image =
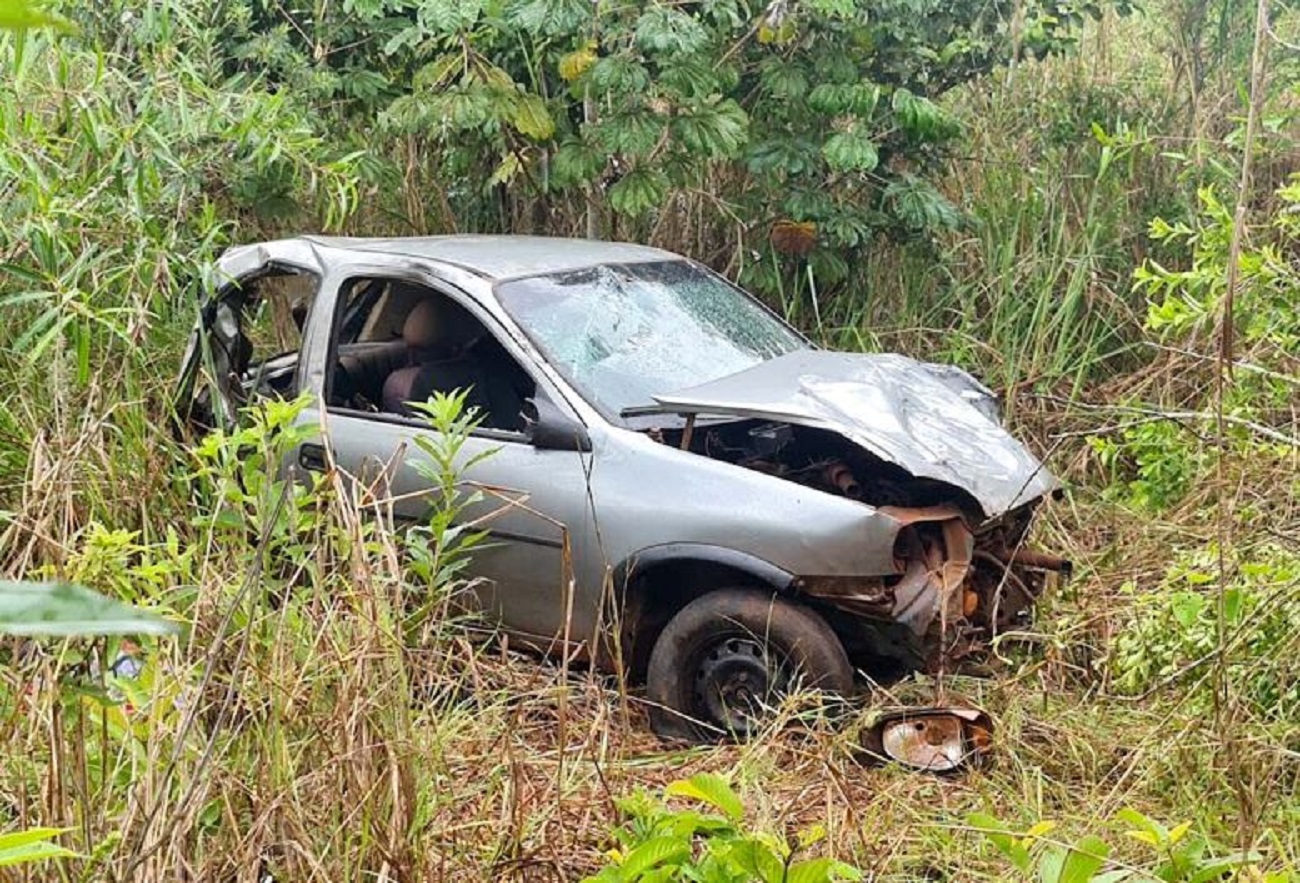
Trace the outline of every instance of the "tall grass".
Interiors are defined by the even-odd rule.
[[[1197,703],[1199,668],[1177,678],[1209,615],[1178,605],[1205,583],[1197,562],[1212,534],[1203,513],[1220,491],[1197,461],[1176,501],[1156,510],[1138,505],[1134,482],[1168,480],[1160,458],[1201,456],[1199,429],[1108,407],[1162,408],[1157,382],[1175,376],[1184,400],[1208,382],[1203,361],[1155,356],[1144,295],[1129,280],[1146,256],[1184,268],[1187,249],[1146,238],[1148,218],[1192,219],[1195,186],[1219,175],[1207,144],[1188,145],[1164,98],[1164,60],[1139,28],[1106,23],[1081,58],[1026,65],[947,98],[967,123],[968,155],[949,157],[945,189],[970,223],[935,243],[879,243],[842,294],[826,300],[807,273],[787,299],[795,318],[836,345],[959,360],[1007,393],[1019,426],[1067,480],[1069,496],[1042,516],[1038,537],[1080,564],[1075,584],[1045,601],[1037,626],[997,649],[994,679],[956,679],[947,686],[997,714],[997,763],[968,779],[936,780],[858,764],[850,732],[797,723],[797,698],[778,726],[751,745],[669,751],[647,734],[638,702],[614,681],[525,657],[449,605],[455,586],[421,586],[401,564],[403,542],[339,483],[285,503],[274,492],[246,503],[249,523],[281,524],[253,537],[215,518],[219,483],[242,489],[229,459],[221,468],[169,440],[166,395],[192,312],[201,265],[224,243],[348,225],[357,233],[385,213],[385,192],[366,189],[364,171],[393,159],[380,146],[359,158],[324,128],[328,110],[226,74],[206,34],[212,10],[154,3],[101,45],[32,33],[0,43],[0,572],[70,577],[169,612],[188,625],[183,641],[148,643],[141,681],[105,677],[119,645],[0,643],[0,829],[45,824],[71,827],[63,842],[85,858],[33,871],[27,879],[379,880],[574,879],[602,864],[621,797],[703,769],[736,780],[756,828],[779,833],[824,825],[826,850],[884,880],[1007,878],[1007,870],[960,821],[969,811],[989,808],[1016,827],[1054,818],[1063,838],[1124,829],[1115,814],[1125,807],[1257,850],[1274,870],[1300,866],[1295,722],[1257,715],[1244,750],[1227,759]],[[1260,619],[1296,608],[1294,451],[1253,448],[1226,474],[1245,501],[1238,582],[1269,602]],[[1295,646],[1284,636],[1234,669],[1271,690]],[[414,641],[401,628],[413,591],[438,603]],[[1233,782],[1254,781],[1261,800],[1243,829]],[[933,683],[894,684],[890,696],[932,696]],[[1296,432],[1294,414],[1272,404],[1262,418]],[[1098,409],[1058,408],[1046,395]],[[1146,862],[1136,843],[1117,857]],[[1124,677],[1155,671],[1135,689]]]

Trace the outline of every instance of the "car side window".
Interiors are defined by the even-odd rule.
[[[519,433],[524,430],[524,402],[535,394],[535,382],[502,344],[488,326],[455,298],[431,287],[397,279],[365,278],[347,280],[342,290],[348,295],[334,322],[334,358],[327,384],[329,407],[378,416],[419,419],[419,412],[411,403],[425,401],[436,393],[464,393],[466,406],[476,410],[482,429]]]

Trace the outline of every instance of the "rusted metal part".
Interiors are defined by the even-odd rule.
[[[895,605],[891,615],[925,642],[926,655],[934,663],[954,645],[949,634],[966,619],[966,599],[964,588],[973,558],[974,536],[955,506],[921,508],[883,507],[882,511],[903,523],[895,550],[896,559],[900,559],[903,576],[894,588]]]
[[[952,773],[983,762],[988,756],[992,745],[993,723],[989,715],[979,709],[962,706],[945,707],[917,707],[888,710],[862,732],[859,742],[871,759],[883,762],[894,762],[909,768],[936,773]]]
[[[1071,574],[1073,567],[1072,562],[1064,557],[1031,549],[1021,548],[1010,550],[1003,548],[998,548],[989,551],[1001,562],[1060,573],[1067,577]]]
[[[894,606],[894,591],[886,585],[883,578],[870,578],[813,577],[800,579],[796,586],[801,593],[829,604],[848,613],[871,618],[888,618]]]
[[[823,475],[826,484],[850,499],[862,499],[863,489],[850,467],[841,460],[835,460],[825,467]]]
[[[999,634],[1019,628],[1042,592],[1046,571],[1068,572],[1068,562],[1058,557],[1022,548],[1008,552],[1000,537],[974,535],[959,508],[949,505],[930,507],[882,507],[881,511],[902,524],[894,549],[895,565],[901,575],[896,579],[864,579],[805,578],[798,584],[802,593],[851,614],[897,623],[910,633],[925,667],[934,672],[963,660]]]
[[[697,415],[691,414],[686,417],[685,425],[680,442],[680,449],[684,451],[689,451],[693,438]]]

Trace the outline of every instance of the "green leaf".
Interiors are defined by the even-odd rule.
[[[537,141],[547,140],[554,134],[555,124],[548,111],[545,103],[538,95],[524,94],[517,102],[511,117],[511,123],[523,134]]]
[[[649,839],[630,852],[619,867],[622,879],[630,881],[636,880],[647,872],[666,863],[680,863],[691,855],[689,842],[675,837],[660,836]]]
[[[702,48],[708,39],[707,32],[695,18],[669,6],[656,5],[646,10],[638,19],[635,26],[635,39],[638,46],[647,51],[672,54],[694,52]]]
[[[662,136],[664,128],[664,120],[647,111],[642,110],[612,116],[593,128],[593,136],[609,153],[620,153],[632,156],[643,156],[651,152]]]
[[[1175,592],[1170,597],[1170,610],[1179,624],[1186,628],[1190,628],[1195,624],[1206,604],[1206,598],[1196,593],[1190,592]]]
[[[23,830],[0,834],[0,866],[12,866],[40,861],[52,858],[71,857],[78,857],[76,853],[54,843],[46,842],[72,829],[68,828],[49,828],[45,827]]]
[[[901,130],[914,139],[925,141],[937,141],[953,137],[960,132],[960,125],[943,110],[927,99],[900,88],[895,91],[891,103],[897,125]]]
[[[833,135],[823,144],[822,152],[828,164],[833,170],[841,172],[855,171],[870,172],[877,167],[879,160],[878,151],[873,141],[856,126]]]
[[[666,177],[659,169],[634,169],[609,188],[608,197],[610,205],[615,211],[628,216],[635,216],[662,205],[667,195],[669,185]]]
[[[508,4],[508,19],[527,34],[541,36],[565,36],[577,33],[585,29],[597,6],[588,0],[529,0],[529,2]]]
[[[850,114],[864,118],[870,117],[877,106],[880,94],[880,87],[868,82],[861,81],[847,84],[833,83],[821,83],[808,94],[808,105],[817,112],[832,116]]]
[[[1009,860],[1023,873],[1027,873],[1031,866],[1032,860],[1028,850],[1020,841],[1001,821],[985,813],[975,812],[969,814],[966,819],[968,824],[980,832]]]
[[[829,858],[819,858],[796,863],[790,867],[784,883],[832,883],[832,881],[860,881],[865,878],[860,870],[842,862]]]
[[[911,175],[903,175],[884,189],[885,200],[891,204],[897,217],[906,227],[916,230],[955,229],[961,225],[962,216],[954,206],[928,182]]]
[[[554,153],[551,166],[552,179],[555,186],[562,187],[585,184],[597,177],[606,165],[607,156],[581,140],[571,139],[564,142]]]
[[[670,783],[665,790],[665,795],[691,798],[701,801],[718,810],[734,821],[739,821],[744,815],[743,805],[727,781],[721,776],[711,773],[699,773],[686,780],[680,780]]]
[[[0,30],[18,30],[48,27],[64,32],[76,32],[76,27],[62,17],[48,12],[24,0],[0,0]]]
[[[644,66],[624,54],[599,58],[590,68],[590,80],[593,90],[599,93],[608,93],[624,95],[641,95],[650,85],[650,74]]]
[[[795,101],[802,100],[808,91],[809,85],[808,79],[801,67],[782,59],[766,65],[761,71],[761,81],[764,87],[771,96],[779,101]]]
[[[725,91],[715,70],[711,59],[706,56],[696,55],[674,59],[673,63],[665,67],[659,74],[659,85],[670,92],[684,98],[702,99],[720,92]]]
[[[735,101],[728,99],[700,109],[694,113],[678,116],[672,120],[672,130],[681,144],[691,152],[711,158],[721,158],[734,156],[744,144],[748,134],[748,118]]]
[[[0,582],[0,634],[61,637],[130,634],[171,635],[179,630],[176,624],[78,585],[66,583]]]
[[[451,35],[474,24],[482,10],[483,0],[423,0],[418,5],[418,21],[428,33],[438,36]]]
[[[1063,876],[1067,852],[1064,847],[1048,846],[1040,855],[1038,867],[1038,876],[1041,883],[1064,883]]]
[[[1086,835],[1075,842],[1062,868],[1058,883],[1088,883],[1104,863],[1109,853],[1109,846],[1095,835]]]

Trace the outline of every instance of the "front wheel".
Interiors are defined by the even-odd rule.
[[[747,589],[720,589],[691,601],[669,621],[653,647],[646,678],[652,729],[662,737],[704,741],[726,737],[743,739],[753,735],[782,696],[798,688],[814,688],[847,696],[853,685],[852,668],[839,638],[816,612],[770,593]]]

